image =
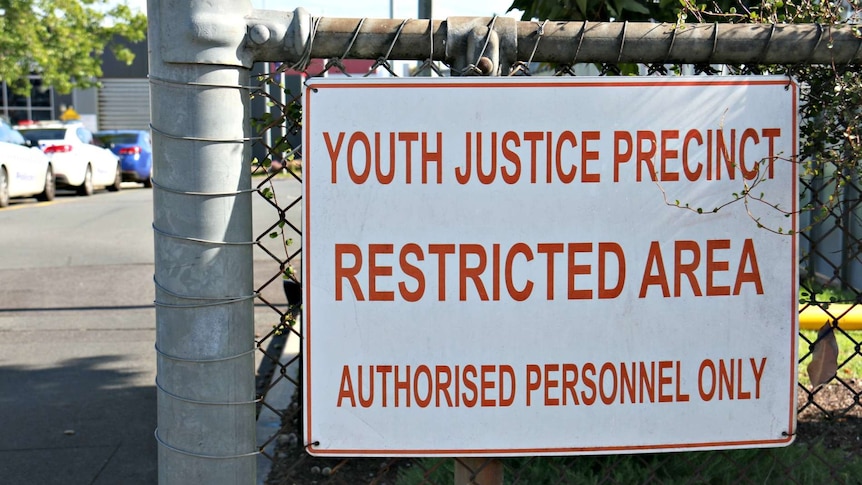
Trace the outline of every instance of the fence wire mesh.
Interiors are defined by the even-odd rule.
[[[859,319],[862,243],[860,184],[856,173],[834,175],[841,168],[827,162],[819,165],[800,180],[800,200],[807,206],[800,223],[800,312],[825,312],[824,327],[799,331],[799,382],[797,390],[798,427],[795,443],[786,448],[628,455],[500,458],[506,484],[757,483],[860,483],[862,472],[862,359],[860,352],[862,334],[852,322]],[[497,459],[407,458],[322,458],[309,456],[303,449],[300,388],[300,269],[302,262],[300,213],[302,205],[301,89],[303,81],[315,76],[450,76],[450,67],[435,61],[350,60],[349,45],[343,58],[309,60],[301,66],[266,65],[253,80],[261,86],[255,93],[254,127],[261,135],[253,165],[257,191],[273,215],[257,235],[256,278],[260,285],[257,319],[265,322],[268,332],[258,335],[257,346],[261,356],[258,374],[259,413],[275,414],[281,426],[270,435],[258,437],[262,455],[272,462],[266,484],[332,483],[337,484],[450,484],[460,472],[464,483],[482,483],[482,476]],[[620,75],[629,67],[614,64],[549,66],[526,59],[513,64],[510,76]],[[658,64],[639,66],[639,75],[660,76],[683,74],[762,74],[762,66],[673,66]],[[837,353],[837,367],[825,384],[815,386],[808,377],[814,354],[827,348]],[[471,64],[459,74],[475,74],[480,70]]]

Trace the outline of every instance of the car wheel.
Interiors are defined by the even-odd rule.
[[[7,175],[5,167],[0,167],[0,208],[8,206],[10,201]]]
[[[151,167],[149,174],[149,176],[143,181],[144,187],[148,188],[152,188],[153,186],[152,176],[153,174],[152,168]]]
[[[122,177],[121,169],[119,163],[116,168],[115,178],[113,184],[107,187],[107,191],[116,192],[121,189]]]
[[[92,175],[92,166],[88,165],[85,172],[84,179],[82,183],[77,189],[78,195],[85,196],[89,196],[93,194],[94,190]]]
[[[53,168],[49,165],[46,175],[45,183],[43,192],[37,195],[37,199],[41,201],[50,201],[55,198],[56,190],[56,186]]]

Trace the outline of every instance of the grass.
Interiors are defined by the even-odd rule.
[[[564,457],[532,457],[503,459],[505,471],[504,483],[537,485],[562,483],[583,484],[615,483],[626,484],[644,483],[679,484],[730,484],[734,483],[781,484],[789,483],[819,485],[827,483],[855,483],[862,474],[862,460],[847,460],[845,451],[828,449],[820,445],[795,444],[784,448],[629,455]],[[454,461],[448,458],[424,458],[416,461],[414,466],[402,470],[396,483],[400,485],[411,485],[453,483]]]
[[[856,292],[825,286],[810,282],[803,282],[799,291],[799,297],[800,303],[828,304],[829,303],[852,303],[856,301],[857,297]]]
[[[862,355],[859,347],[862,340],[862,331],[843,331],[839,329],[834,332],[839,349],[838,363],[839,367],[837,376],[845,379],[862,377]],[[857,299],[857,295],[854,291],[843,290],[821,285],[811,282],[803,282],[800,292],[800,303],[809,303],[823,305],[826,309],[830,303],[854,303]],[[817,331],[809,330],[801,330],[798,342],[798,356],[802,360],[798,367],[798,381],[807,387],[811,384],[807,374],[807,366],[811,359],[810,353],[812,344],[817,340]]]

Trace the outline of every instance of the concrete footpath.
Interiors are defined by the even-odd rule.
[[[0,485],[151,485],[157,483],[157,447],[154,435],[157,408],[155,383],[155,314],[148,291],[152,292],[152,265],[133,265],[112,268],[131,286],[140,285],[130,291],[144,296],[137,302],[120,300],[109,303],[99,296],[111,291],[100,268],[55,268],[26,271],[0,270],[0,295],[8,304],[0,300]],[[280,418],[264,406],[257,424],[260,444],[279,431]],[[278,409],[286,408],[293,391],[292,383],[283,379],[267,394],[266,403]],[[263,336],[278,317],[267,308],[256,307],[256,330]],[[299,349],[299,338],[287,338],[282,360],[285,364]],[[264,483],[273,462],[259,455],[258,483]],[[13,291],[25,296],[11,305]],[[2,281],[16,281],[16,288],[3,287]],[[84,288],[95,290],[92,297],[79,292]],[[266,452],[274,455],[274,440]]]
[[[122,275],[128,293],[119,293],[109,288],[117,282],[106,277],[104,267],[35,268],[24,271],[0,269],[0,483],[7,485],[78,485],[155,484],[157,479],[156,445],[152,435],[156,425],[156,398],[153,342],[155,337],[154,312],[152,304],[152,265],[125,265],[111,267],[112,274]]]

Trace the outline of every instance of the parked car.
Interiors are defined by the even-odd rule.
[[[92,133],[80,123],[38,122],[30,125],[19,125],[18,129],[25,138],[35,145],[39,146],[52,162],[57,186],[77,189],[78,195],[91,195],[95,188],[104,187],[111,191],[118,191],[121,187],[122,178],[119,157],[109,150],[95,145]]]
[[[36,196],[39,200],[48,201],[53,199],[55,195],[55,180],[52,165],[48,157],[37,147],[31,147],[24,137],[4,120],[0,117],[0,208],[8,206],[12,197],[29,197]]]
[[[144,130],[107,130],[94,133],[98,145],[109,149],[119,157],[121,162],[123,181],[140,182],[147,188],[152,188],[152,149],[150,133]]]

